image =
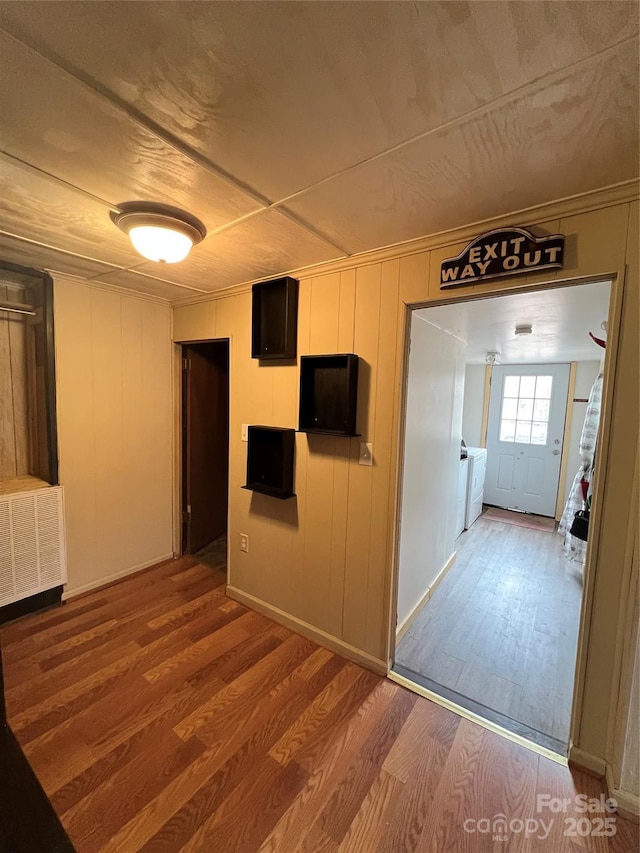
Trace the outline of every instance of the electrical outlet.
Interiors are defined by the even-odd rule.
[[[359,464],[366,466],[372,466],[373,462],[373,443],[360,443]]]
[[[248,553],[249,545],[248,534],[240,534],[240,552]]]
[[[241,440],[244,442],[248,442],[248,424],[242,424],[241,427]]]

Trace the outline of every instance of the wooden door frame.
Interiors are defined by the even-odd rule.
[[[181,557],[183,544],[182,538],[183,528],[182,512],[183,501],[186,485],[184,474],[184,444],[183,425],[184,419],[183,374],[182,359],[183,347],[214,343],[227,343],[228,350],[229,396],[231,393],[232,338],[228,337],[173,341],[172,394],[174,403],[173,456],[173,482],[172,486],[173,502],[173,525],[172,548],[174,557]],[[227,496],[227,531],[229,528],[230,488],[230,478],[229,476]],[[231,422],[230,426],[229,443],[229,461],[231,464]],[[229,551],[229,544],[227,540],[227,558]],[[229,423],[231,421],[229,408]]]
[[[602,505],[607,483],[611,438],[611,422],[616,384],[622,309],[625,287],[625,271],[542,282],[533,284],[507,285],[499,283],[496,289],[475,293],[453,294],[447,298],[404,304],[404,319],[400,341],[401,379],[397,417],[398,431],[395,444],[396,456],[396,484],[393,523],[394,535],[389,576],[391,585],[389,592],[387,668],[390,675],[395,662],[397,606],[403,479],[403,466],[408,389],[409,357],[412,312],[419,309],[507,296],[518,293],[537,292],[602,282],[610,282],[607,348],[604,369],[604,382],[599,432],[600,464],[594,480],[591,524],[584,569],[584,580],[573,691],[569,745],[577,742],[580,730],[587,659],[589,630],[591,622],[596,575],[594,555],[598,555],[602,524]],[[453,708],[468,717],[466,710]],[[437,702],[439,698],[435,694],[428,697]],[[497,730],[493,724],[486,723],[487,728]],[[445,699],[440,703],[450,707]],[[479,725],[486,725],[479,718]]]

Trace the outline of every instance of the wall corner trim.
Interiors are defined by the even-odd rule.
[[[594,777],[604,780],[608,796],[616,800],[618,813],[623,817],[637,822],[640,818],[640,798],[637,794],[619,789],[615,787],[613,769],[610,763],[579,748],[572,746],[569,752],[569,765]]]
[[[600,779],[604,779],[606,775],[607,765],[606,761],[583,750],[578,747],[571,745],[569,752],[569,764],[583,772]]]
[[[616,800],[617,806],[617,812],[624,818],[630,819],[638,822],[640,819],[640,797],[636,794],[616,788],[613,781],[613,771],[611,765],[607,763],[605,779],[608,796]]]
[[[380,675],[386,676],[388,672],[388,667],[386,662],[358,649],[310,624],[299,619],[260,599],[227,584],[226,591],[228,597],[266,616],[276,622],[316,642],[320,645]]]

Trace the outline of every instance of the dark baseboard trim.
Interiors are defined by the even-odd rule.
[[[50,607],[60,604],[63,590],[63,586],[61,585],[52,589],[44,591],[4,606],[0,608],[0,625],[1,625],[25,615]]]
[[[567,744],[545,733],[539,731],[450,689],[427,677],[397,662],[392,668],[397,674],[492,723],[501,727],[557,754],[566,757],[568,749]]]

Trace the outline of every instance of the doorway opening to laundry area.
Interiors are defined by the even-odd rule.
[[[552,753],[567,756],[585,571],[587,521],[575,515],[587,507],[598,470],[597,453],[603,378],[608,368],[606,344],[611,281],[591,281],[456,301],[412,310],[405,402],[397,583],[397,624],[393,673],[431,696]]]

